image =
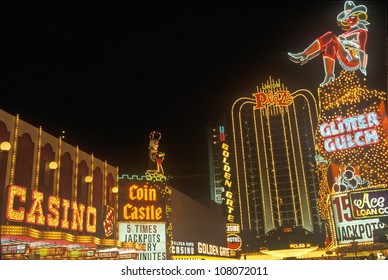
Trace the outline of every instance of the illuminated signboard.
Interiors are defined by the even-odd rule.
[[[240,224],[234,223],[227,223],[226,226],[226,232],[229,233],[240,233]]]
[[[136,176],[129,177],[124,175],[119,179],[118,204],[118,220],[119,240],[124,243],[129,243],[142,244],[143,250],[137,253],[137,260],[163,260],[170,259],[171,254],[170,250],[172,235],[172,224],[170,218],[172,212],[171,205],[171,198],[172,190],[167,184],[166,178],[144,176],[140,178]]]
[[[66,257],[73,258],[91,258],[95,256],[96,252],[96,250],[92,249],[89,250],[87,249],[83,250],[70,250],[66,251]]]
[[[86,205],[55,196],[44,197],[44,193],[28,188],[12,185],[6,187],[5,219],[12,224],[23,224],[32,225],[45,228],[68,230],[89,233],[95,233],[97,222],[97,210],[95,207]]]
[[[223,172],[224,174],[223,187],[225,191],[225,203],[227,211],[227,216],[226,233],[240,233],[240,225],[235,223],[234,211],[235,211],[234,195],[232,191],[231,169],[229,161],[230,156],[229,149],[229,145],[223,141],[225,141],[224,127],[220,125],[220,137],[222,153]],[[241,246],[241,239],[238,235],[234,234],[230,236],[227,243],[229,249],[233,249],[238,247],[238,250]],[[239,245],[235,245],[235,241],[239,238]]]
[[[226,224],[227,242],[227,247],[231,250],[238,250],[241,248],[242,244],[242,240],[238,233],[240,233],[240,224],[234,223],[228,223]]]
[[[27,250],[28,246],[27,244],[16,244],[14,245],[8,244],[4,245],[1,245],[1,254],[25,254]]]
[[[380,142],[377,130],[377,128],[380,124],[379,118],[377,112],[370,112],[368,113],[346,118],[338,117],[331,121],[321,124],[319,129],[321,136],[324,138],[323,143],[324,150],[330,153],[341,150],[350,149],[369,145]]]
[[[201,255],[221,257],[230,257],[230,253],[229,249],[221,246],[206,243],[200,242],[193,242],[177,241],[173,241],[172,246],[173,246],[172,251],[174,255]]]
[[[344,37],[336,43],[332,40],[335,36],[332,32],[327,32],[318,37],[304,50],[298,53],[288,53],[290,60],[301,65],[323,53],[325,77],[318,90],[319,118],[316,133],[316,145],[319,155],[317,163],[320,182],[318,205],[320,215],[324,220],[329,222],[330,232],[327,236],[336,245],[350,244],[352,242],[373,242],[373,233],[385,227],[379,218],[387,215],[387,197],[386,192],[380,190],[387,187],[388,169],[388,122],[386,106],[387,92],[367,88],[364,84],[368,59],[365,48],[368,34],[367,9],[365,5],[356,5],[351,1],[345,1],[344,10],[339,13],[337,17],[338,22],[345,31],[340,37]],[[337,78],[334,72],[337,59],[342,69]],[[349,41],[353,35],[355,40]],[[361,75],[356,70],[360,70]],[[352,59],[348,60],[351,55]]]
[[[122,242],[133,242],[143,244],[145,244],[145,248],[146,248],[144,252],[138,252],[138,260],[167,260],[166,226],[165,223],[143,222],[119,222],[119,240]]]
[[[230,172],[231,170],[229,162],[230,153],[229,152],[229,145],[223,142],[221,146],[222,150],[223,162],[224,163],[223,167],[224,175],[224,186],[226,190],[225,192],[226,202],[225,202],[227,209],[227,221],[233,223],[234,221],[234,215],[233,213],[235,209],[235,206],[233,200],[233,193],[231,190],[232,187],[231,174]]]
[[[366,46],[368,37],[368,28],[369,22],[365,20],[368,18],[367,7],[363,5],[357,5],[352,1],[345,1],[343,10],[338,13],[336,20],[338,25],[344,32],[337,34],[333,32],[325,32],[309,43],[303,51],[294,53],[288,51],[288,57],[293,62],[302,65],[322,54],[324,71],[325,75],[324,79],[320,85],[322,87],[335,81],[335,66],[337,59],[340,66],[346,71],[354,71],[359,69],[362,74],[366,76],[368,57],[366,50]]]
[[[111,252],[97,252],[96,254],[96,258],[100,258],[105,259],[110,258],[117,259],[119,255],[119,252],[117,251],[113,251]]]
[[[158,197],[161,196],[160,191],[156,188],[147,184],[130,184],[125,187],[120,187],[119,194],[120,205],[121,211],[119,211],[119,221],[160,221],[165,220],[164,208],[162,202]]]
[[[388,189],[377,189],[373,190],[363,191],[358,191],[350,192],[349,195],[351,206],[353,219],[359,219],[374,218],[379,217],[388,216]]]
[[[340,193],[332,195],[330,199],[331,201],[333,216],[333,224],[338,244],[342,245],[345,244],[349,244],[354,241],[361,242],[373,242],[373,234],[374,230],[384,228],[385,224],[381,222],[376,218],[371,218],[359,220],[352,219],[352,211],[349,199],[348,193]]]
[[[320,88],[318,92],[321,112],[319,117],[316,138],[320,159],[317,163],[320,174],[320,196],[318,203],[321,217],[329,221],[331,236],[338,236],[340,244],[349,243],[342,239],[351,238],[353,229],[356,241],[373,241],[371,231],[381,227],[378,217],[386,210],[384,205],[378,210],[368,206],[374,205],[370,199],[376,198],[369,190],[380,188],[386,188],[388,175],[388,121],[386,105],[386,92],[368,89],[354,72],[342,71],[339,76],[330,86]],[[332,213],[328,213],[332,207],[335,219],[330,219]],[[359,208],[353,203],[356,198]],[[334,204],[327,197],[332,196]],[[342,198],[336,198],[333,193],[337,194]],[[368,188],[368,191],[360,190],[360,188]],[[338,233],[339,229],[343,230]]]
[[[275,81],[271,79],[271,82],[268,84],[263,84],[262,89],[263,91],[258,92],[252,94],[256,101],[255,109],[261,109],[266,108],[271,105],[278,106],[288,106],[293,103],[293,98],[289,91],[280,89],[281,87],[280,81]]]
[[[388,147],[387,143],[388,135],[388,121],[386,105],[386,92],[374,90],[370,90],[362,84],[360,79],[352,72],[343,71],[330,87],[325,87],[319,90],[321,112],[318,121],[318,126],[316,135],[319,152],[322,157],[340,166],[351,165],[355,167],[359,170],[359,174],[364,181],[369,181],[371,186],[383,184],[387,184],[388,172]]]
[[[122,253],[120,254],[119,255],[119,259],[138,259],[138,253]]]
[[[220,135],[220,139],[222,154],[222,159],[223,167],[222,169],[223,173],[222,188],[225,192],[225,203],[227,215],[226,233],[233,233],[233,235],[230,235],[227,239],[228,248],[232,250],[236,250],[240,248],[242,243],[241,239],[236,233],[240,233],[240,224],[234,223],[235,221],[234,211],[236,206],[234,200],[234,194],[232,190],[231,169],[229,161],[230,157],[229,146],[225,141],[225,131],[224,126],[220,126],[219,129]]]
[[[38,255],[42,257],[49,256],[61,256],[65,255],[67,248],[63,247],[52,247],[48,248],[41,248],[31,249],[31,253],[37,254]]]
[[[195,255],[195,247],[194,242],[177,241],[173,241],[172,244],[172,254],[177,255]]]
[[[309,248],[311,247],[311,244],[309,243],[292,243],[289,245],[290,249],[294,249]]]
[[[229,257],[229,249],[224,247],[210,244],[206,243],[198,242],[197,245],[197,250],[198,254],[200,254],[214,256]]]
[[[232,250],[237,250],[241,248],[242,244],[242,240],[240,236],[235,234],[228,234],[227,237],[227,247]]]

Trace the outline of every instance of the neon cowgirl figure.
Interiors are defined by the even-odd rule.
[[[322,52],[325,73],[325,77],[320,86],[323,86],[330,82],[334,81],[335,77],[334,71],[335,67],[335,60],[338,59],[339,63],[344,70],[349,71],[353,71],[359,69],[366,77],[367,58],[366,45],[368,34],[367,26],[370,23],[366,21],[367,17],[367,8],[363,5],[356,6],[352,1],[346,1],[344,5],[344,11],[338,14],[337,21],[341,28],[346,31],[337,37],[332,32],[328,32],[318,38],[308,47],[303,52],[297,53],[288,53],[289,59],[294,62],[302,65],[317,56]]]

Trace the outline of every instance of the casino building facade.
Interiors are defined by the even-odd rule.
[[[57,138],[15,116],[0,109],[0,147],[1,213],[1,259],[123,259],[146,260],[189,259],[225,259],[238,258],[237,254],[227,248],[226,231],[226,222],[217,205],[212,201],[208,204],[199,202],[172,187],[169,183],[168,177],[163,174],[160,162],[156,170],[148,170],[142,175],[119,174],[118,168],[63,141],[62,137]]]
[[[107,214],[106,209],[114,204],[114,195],[118,185],[118,168],[81,150],[78,146],[72,146],[63,141],[62,137],[57,138],[43,131],[41,127],[35,127],[15,116],[11,115],[0,109],[0,155],[1,159],[0,170],[1,189],[0,193],[1,209],[1,238],[2,258],[19,259],[29,258],[64,259],[79,259],[119,257],[119,252],[112,254],[103,253],[101,249],[118,248],[135,251],[141,245],[132,243],[130,248],[122,248],[121,243],[114,239],[111,229],[107,227]],[[121,258],[131,258],[131,254],[121,254]]]

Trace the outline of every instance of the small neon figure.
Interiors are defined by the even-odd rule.
[[[162,165],[165,155],[166,154],[162,152],[158,152],[159,142],[161,138],[161,133],[154,131],[152,133],[151,131],[149,138],[150,138],[149,147],[149,159],[150,161],[149,166],[150,170],[156,171],[157,173],[164,174],[164,171]],[[156,164],[156,170],[155,167],[155,162]]]
[[[366,21],[368,17],[366,5],[355,5],[353,1],[346,1],[344,5],[344,11],[340,12],[337,17],[337,22],[345,32],[339,35],[338,37],[329,31],[318,38],[302,52],[296,53],[288,53],[289,59],[295,63],[303,65],[320,54],[322,52],[325,73],[325,77],[323,81],[320,85],[321,87],[335,80],[335,60],[337,59],[342,68],[347,71],[354,71],[358,69],[366,76],[367,60],[368,56],[366,52],[366,46],[368,34],[367,26],[370,23]]]

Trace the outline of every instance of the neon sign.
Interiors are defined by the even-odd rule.
[[[290,246],[290,249],[295,249],[306,248],[310,248],[311,246],[311,244],[309,243],[292,243],[288,246]]]
[[[303,65],[309,61],[322,54],[325,77],[323,81],[320,85],[322,87],[335,80],[335,65],[337,60],[342,68],[347,71],[354,71],[359,69],[362,74],[366,76],[368,57],[366,51],[366,47],[368,35],[368,28],[369,22],[365,20],[368,18],[367,7],[363,5],[357,5],[352,1],[345,1],[344,8],[337,16],[337,23],[346,32],[337,35],[330,31],[323,33],[307,46],[303,51],[295,53],[288,52],[288,56],[291,61],[298,64]]]
[[[30,245],[26,244],[14,244],[16,245],[10,244],[0,245],[1,250],[1,254],[5,254],[3,255],[10,254],[25,254]]]
[[[226,226],[226,232],[229,233],[240,233],[240,224],[234,223],[227,223]]]
[[[215,245],[199,242],[197,244],[197,250],[198,254],[209,255],[216,256],[220,256],[229,257],[229,252],[228,248],[223,247]]]
[[[129,187],[129,197],[131,200],[146,201],[157,201],[156,189],[150,188],[146,185],[145,185],[142,187],[140,187],[136,185],[133,185]]]
[[[242,240],[240,236],[235,234],[228,234],[227,237],[227,247],[231,250],[239,250],[241,248],[242,244]]]
[[[52,247],[50,248],[39,248],[31,249],[30,252],[31,253],[39,254],[41,256],[61,256],[65,255],[67,248],[65,247]]]
[[[150,205],[142,207],[137,207],[129,203],[123,207],[123,215],[124,219],[129,220],[161,220],[162,218],[162,208],[160,207],[155,207],[154,205]]]
[[[140,221],[160,221],[163,217],[163,211],[162,207],[152,204],[138,206],[131,203],[128,203],[123,206],[122,211],[122,216],[124,220]],[[128,197],[131,202],[157,202],[157,190],[147,185],[141,186],[135,184],[128,187]]]
[[[228,161],[230,154],[228,150],[229,150],[229,146],[225,143],[223,143],[221,147],[222,147],[223,163],[224,163],[223,167],[224,175],[224,185],[227,189],[225,193],[227,210],[228,215],[227,216],[227,221],[233,223],[234,221],[234,216],[233,214],[235,206],[233,200],[233,192],[230,190],[232,186],[231,175],[230,170],[231,172],[231,169]]]
[[[379,142],[378,133],[376,127],[380,125],[380,121],[378,119],[378,114],[374,111],[369,113],[346,118],[345,119],[340,116],[332,121],[321,124],[319,130],[321,135],[324,139],[323,145],[325,150],[330,153],[332,152],[366,146]]]
[[[360,192],[349,192],[349,198],[351,203],[352,213],[352,217],[355,219],[363,219],[367,218],[388,216],[388,189],[379,189],[381,190],[376,190]]]
[[[219,126],[219,137],[221,142],[225,142],[225,137],[226,139],[225,134],[225,130],[224,126]]]
[[[336,239],[339,245],[345,244],[349,244],[353,241],[364,242],[373,242],[373,234],[374,230],[384,228],[385,224],[380,222],[378,218],[374,218],[368,217],[361,220],[357,220],[353,219],[350,199],[348,193],[339,193],[331,196],[331,203],[332,207],[333,219],[335,229]]]
[[[173,241],[172,244],[172,254],[181,255],[194,255],[195,253],[195,251],[194,242],[177,241]]]
[[[86,205],[54,196],[49,196],[44,204],[44,194],[40,192],[15,185],[7,186],[6,214],[6,218],[9,222],[24,223],[39,226],[45,226],[53,228],[69,229],[73,231],[92,233],[96,233],[97,215],[97,209],[92,206],[84,207]],[[27,193],[30,193],[30,199],[27,194]],[[69,218],[70,211],[71,212],[70,221]]]
[[[255,109],[261,109],[265,107],[266,106],[272,105],[281,106],[288,106],[293,103],[293,98],[289,92],[290,91],[279,90],[275,92],[269,91],[267,93],[263,92],[255,93],[251,95],[256,99],[256,104]]]

